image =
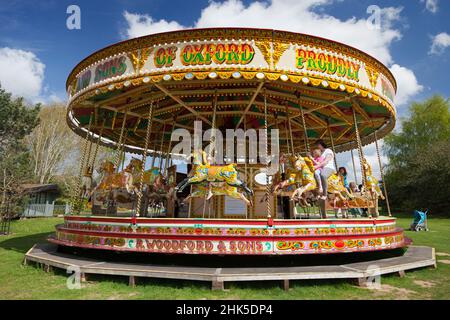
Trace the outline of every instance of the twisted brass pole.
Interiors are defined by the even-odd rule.
[[[72,200],[71,209],[78,214],[80,214],[81,210],[81,203],[80,198],[82,179],[83,172],[85,159],[89,142],[88,138],[90,134],[90,131],[92,123],[92,114],[91,112],[88,128],[85,137],[85,141],[82,155],[80,161],[80,166],[79,175],[78,177],[76,189],[73,196]]]
[[[146,135],[145,140],[144,151],[142,157],[142,165],[141,172],[139,178],[139,189],[136,210],[136,211],[138,215],[141,211],[142,201],[142,196],[144,181],[145,164],[147,159],[148,147],[149,142],[151,133],[152,122],[153,112],[153,101],[149,105],[148,119]]]
[[[127,117],[127,112],[125,112],[124,118],[122,124],[121,130],[119,138],[118,145],[116,152],[114,163],[114,164],[116,168],[116,172],[118,172],[121,158],[122,156],[122,151],[124,143],[123,142],[123,136],[124,134]]]
[[[269,158],[268,137],[268,124],[267,111],[268,113],[267,106],[267,93],[265,87],[264,90],[264,133],[265,143],[266,169],[266,195],[267,213],[267,217],[270,218],[272,217],[272,210],[270,202],[271,187],[269,184]]]

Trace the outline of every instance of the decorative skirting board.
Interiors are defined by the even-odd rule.
[[[56,226],[56,234],[49,238],[50,242],[64,246],[117,251],[180,254],[253,255],[287,255],[342,253],[387,250],[404,247],[406,243],[402,228],[396,227],[396,219],[391,217],[344,219],[269,220],[265,219],[175,219],[135,218],[79,216],[66,216],[64,224]]]

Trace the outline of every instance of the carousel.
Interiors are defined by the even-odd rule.
[[[393,101],[397,84],[390,71],[377,60],[355,48],[329,40],[308,35],[267,29],[215,28],[188,30],[156,34],[129,40],[104,48],[87,57],[74,68],[67,80],[67,123],[74,132],[84,138],[77,188],[72,199],[71,211],[48,240],[60,246],[119,251],[178,254],[242,255],[295,255],[388,250],[407,246],[403,233],[391,215],[385,184],[372,175],[372,165],[381,166],[377,142],[395,127],[396,113]],[[336,153],[350,151],[355,179],[357,168],[361,173],[356,185],[362,185],[361,191],[350,190],[344,186],[342,177],[336,172],[327,177],[328,193],[321,196],[315,173],[316,168],[312,155],[319,140]],[[363,145],[376,143],[379,163],[369,163],[364,156]],[[98,164],[99,145],[114,149],[114,157]],[[378,201],[386,201],[386,210],[381,216]],[[334,156],[334,168],[340,166]]]

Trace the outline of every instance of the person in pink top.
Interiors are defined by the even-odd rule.
[[[320,168],[320,174],[321,182],[323,190],[321,199],[325,200],[327,197],[328,183],[327,181],[328,177],[335,173],[336,173],[336,169],[334,165],[334,158],[335,156],[333,150],[329,149],[323,140],[318,140],[316,143],[316,148],[320,149],[323,160],[316,165],[315,168],[318,169]]]
[[[312,154],[312,158],[316,171],[315,169],[314,176],[316,181],[319,188],[319,194],[322,194],[323,190],[320,176],[322,167],[321,165],[324,159],[322,156],[322,153],[320,149],[318,148],[317,148],[313,150]]]

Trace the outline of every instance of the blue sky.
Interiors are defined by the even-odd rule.
[[[284,0],[262,1],[234,0],[210,2],[203,0],[190,1],[136,0],[83,1],[79,0],[0,0],[0,81],[3,87],[17,95],[23,95],[29,100],[47,102],[65,100],[65,80],[72,68],[89,54],[108,45],[133,36],[185,27],[222,26],[242,26],[275,28],[323,36],[352,45],[375,56],[391,68],[399,83],[399,98],[397,102],[399,114],[405,115],[409,101],[423,99],[435,93],[450,97],[450,1],[446,0]],[[380,31],[369,32],[363,23],[370,16],[366,11],[370,5],[376,5],[382,10]],[[70,30],[66,29],[67,7],[73,3],[81,8],[81,30]]]

